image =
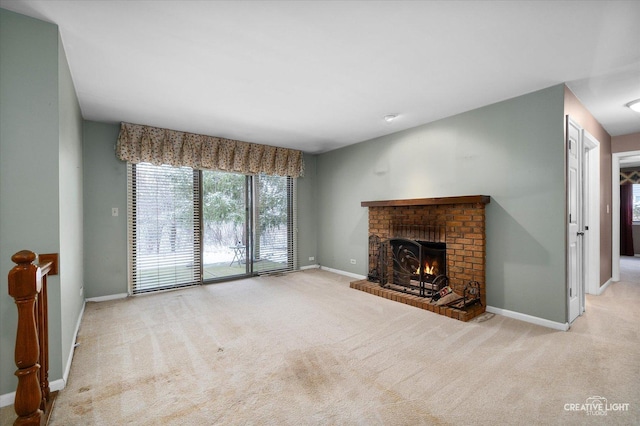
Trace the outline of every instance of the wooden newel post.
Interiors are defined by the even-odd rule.
[[[18,384],[15,397],[14,408],[18,417],[14,425],[40,425],[43,413],[40,409],[42,398],[40,379],[40,367],[39,363],[40,349],[38,331],[36,320],[36,302],[42,287],[41,269],[31,263],[37,258],[34,252],[24,250],[12,255],[12,261],[17,264],[8,274],[8,294],[14,298],[18,311],[18,320],[15,353],[15,362],[18,369],[15,374],[18,378]]]

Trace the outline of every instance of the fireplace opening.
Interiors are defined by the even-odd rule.
[[[393,238],[388,241],[389,247],[389,256],[384,255],[381,257],[389,259],[382,262],[391,268],[390,279],[380,284],[386,284],[402,291],[426,297],[430,296],[448,284],[448,279],[446,275],[446,242],[433,242],[400,238]]]
[[[399,284],[403,283],[407,280],[412,281],[424,280],[431,283],[438,275],[446,275],[446,243],[427,242],[418,240],[400,239],[392,239],[390,242],[392,253],[394,282]]]

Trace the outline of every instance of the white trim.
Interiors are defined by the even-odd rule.
[[[15,391],[10,393],[0,395],[0,408],[3,407],[9,406],[13,404],[15,400],[15,396],[16,392]]]
[[[62,386],[59,390],[64,388],[68,379],[71,366],[76,347],[77,337],[81,323],[83,317],[86,304],[86,301],[83,303],[81,311],[77,321],[73,337],[73,342],[67,361],[62,380],[63,382]],[[50,385],[51,389],[52,387],[51,383]]]
[[[320,268],[320,265],[318,264],[312,264],[314,265],[303,266],[298,269],[301,270],[318,269]]]
[[[358,279],[366,279],[366,276],[348,272],[331,268],[326,267],[324,266],[320,266],[320,269],[342,275]]]
[[[588,177],[588,187],[589,189],[587,210],[588,208],[589,228],[586,239],[588,252],[586,257],[587,261],[586,269],[587,271],[587,280],[585,284],[586,293],[593,294],[597,294],[598,289],[600,282],[600,251],[601,247],[600,234],[600,142],[586,130],[584,132],[584,139],[585,145],[588,150],[588,164],[586,164],[589,172]]]
[[[620,195],[619,184],[620,174],[620,159],[629,156],[640,155],[640,151],[629,151],[625,152],[612,153],[612,201],[611,212],[612,234],[612,275],[611,280],[616,281],[620,281]]]
[[[55,391],[59,391],[64,389],[66,385],[66,380],[62,379],[61,379],[56,380],[52,381],[54,382],[50,382],[50,391],[55,392]]]
[[[490,306],[486,306],[486,312],[488,312],[505,316],[514,319],[530,323],[537,325],[562,331],[566,331],[570,328],[568,323],[561,323],[517,312]]]
[[[16,392],[15,391],[6,394],[0,395],[0,408],[6,407],[14,404]],[[62,379],[58,379],[50,383],[50,390],[53,392],[62,390],[65,386],[66,382]]]
[[[598,290],[597,295],[601,295],[606,289],[611,283],[612,285],[613,280],[610,278],[604,285],[600,286]]]
[[[86,302],[102,302],[119,299],[127,298],[129,295],[126,293],[119,293],[121,294],[117,294],[104,296],[89,298],[86,299]]]

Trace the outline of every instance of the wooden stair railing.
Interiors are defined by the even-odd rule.
[[[30,251],[24,250],[12,255],[12,261],[17,264],[8,274],[8,293],[14,298],[18,311],[18,319],[15,352],[15,362],[18,369],[15,374],[19,379],[15,396],[14,407],[17,417],[13,425],[38,425],[45,424],[52,405],[48,376],[48,328],[47,275],[57,275],[58,261],[58,254],[37,255]],[[36,266],[32,263],[37,257],[39,262]]]

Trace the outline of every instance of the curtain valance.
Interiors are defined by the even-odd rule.
[[[640,184],[640,171],[621,171],[620,174],[620,183],[621,185],[626,184]]]
[[[249,174],[260,174],[299,177],[304,175],[304,165],[302,152],[297,150],[245,142],[128,123],[122,123],[116,147],[116,154],[121,160],[133,163],[147,162],[156,165],[166,164],[174,166],[186,166],[195,169],[217,170]]]

